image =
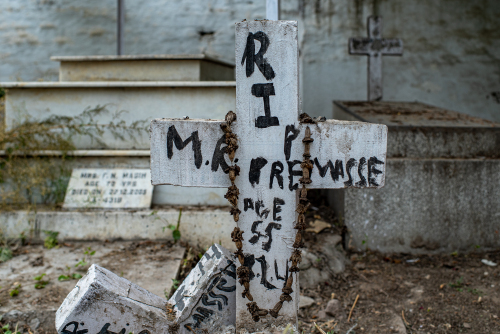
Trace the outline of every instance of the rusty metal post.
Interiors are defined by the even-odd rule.
[[[124,32],[123,32],[125,21],[125,0],[117,0],[117,55],[122,55],[123,53],[123,46]]]

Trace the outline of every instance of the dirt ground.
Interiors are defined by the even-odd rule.
[[[346,252],[345,257],[349,259],[344,272],[312,289],[301,290],[301,294],[313,298],[316,304],[299,310],[299,327],[303,333],[323,333],[315,327],[314,322],[326,333],[348,333],[417,333],[421,334],[454,333],[469,333],[473,334],[500,333],[500,251],[485,253],[480,248],[470,254],[454,254],[434,256],[397,255],[384,255],[368,251],[362,253]],[[345,235],[346,229],[336,218],[321,192],[310,191],[312,205],[306,217],[307,223],[319,218],[333,226],[317,234],[310,232],[304,235],[307,250],[314,250],[327,233]],[[482,263],[483,258],[498,264],[495,268]]]
[[[306,333],[322,333],[313,326],[315,322],[324,332],[345,333],[351,328],[356,325],[352,333],[500,333],[500,266],[491,267],[481,263],[483,258],[500,264],[500,252],[494,253],[478,253],[461,256],[397,256],[389,257],[374,253],[350,254],[351,263],[343,274],[339,275],[334,281],[326,282],[315,289],[303,291],[304,295],[314,298],[316,304],[300,310],[300,328]],[[330,315],[321,312],[332,297],[340,302],[332,302]],[[352,308],[352,315],[349,322],[348,318]]]
[[[348,253],[349,263],[345,271],[334,279],[318,285],[316,289],[301,290],[302,295],[314,298],[315,304],[299,310],[299,324],[302,333],[322,333],[314,326],[314,322],[325,332],[346,334],[353,326],[356,326],[350,333],[494,333],[500,333],[500,266],[491,267],[481,263],[483,258],[500,264],[500,252],[490,253],[477,253],[465,255],[431,256],[393,256],[389,257],[374,253]],[[46,297],[39,301],[41,306],[47,302],[60,304],[68,291],[60,292],[55,284],[43,290]],[[157,243],[139,246],[147,252],[159,247]],[[18,256],[25,256],[26,251],[32,251],[32,245],[17,251]],[[138,246],[132,243],[124,249],[126,257],[133,255],[129,248]],[[330,307],[328,313],[322,312],[333,298],[334,307]],[[22,332],[29,333],[29,325],[20,327]],[[3,290],[1,294],[3,300],[10,298]],[[347,319],[352,308],[351,320]],[[320,235],[308,237],[314,238]]]
[[[312,298],[312,304],[299,310],[299,326],[301,333],[355,334],[366,333],[414,333],[423,334],[454,333],[487,334],[500,332],[500,251],[485,253],[479,248],[472,254],[424,255],[384,255],[368,251],[360,253],[344,252],[346,266],[344,271],[312,288],[301,290],[301,295]],[[132,271],[129,263],[135,263],[145,256],[150,264],[160,271],[165,260],[163,252],[171,246],[167,243],[147,241],[125,243],[109,255],[102,252],[104,266],[116,272],[125,272],[125,277],[148,288],[148,282],[128,275]],[[314,252],[328,234],[345,234],[345,229],[338,221],[318,193],[307,216],[308,223],[318,218],[332,225],[318,234],[314,232],[305,232],[306,251]],[[69,289],[62,291],[56,289],[60,284],[48,284],[44,290],[46,298],[40,299],[39,312],[48,304],[56,307],[61,303]],[[202,249],[191,248],[181,242],[187,249],[178,278],[182,280],[196,264]],[[19,261],[36,260],[36,246],[25,246],[16,250],[16,257],[8,262],[0,264],[0,268],[13,265],[17,257]],[[13,302],[8,296],[5,281],[0,283],[0,303],[4,307]],[[22,333],[55,333],[48,330],[31,331],[28,322],[20,328]],[[487,260],[499,265],[490,267],[481,261]],[[324,272],[322,261],[313,265]],[[73,256],[75,262],[79,256]],[[25,290],[19,296],[24,297]],[[60,270],[65,266],[62,262]]]

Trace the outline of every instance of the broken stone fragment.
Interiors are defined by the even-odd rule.
[[[182,283],[169,301],[157,296],[102,267],[93,265],[66,298],[56,313],[56,328],[59,334],[75,334],[96,333],[107,334],[118,333],[157,334],[166,333],[170,334],[197,333],[201,331],[212,333],[234,332],[236,303],[236,271],[234,255],[220,245],[213,245],[204,255],[199,262]]]
[[[232,253],[218,244],[214,244],[207,251],[169,300],[175,312],[175,322],[179,325],[178,334],[189,333],[219,333],[234,332],[236,317],[236,273],[235,258]]]
[[[56,313],[56,331],[61,334],[108,333],[127,333],[150,334],[168,333],[172,323],[167,316],[166,307],[167,301],[159,297],[102,267],[96,265],[92,265],[85,276],[78,282],[76,286],[68,295]]]

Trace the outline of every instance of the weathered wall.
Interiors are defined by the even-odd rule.
[[[303,107],[311,115],[331,115],[331,101],[335,99],[350,100],[366,98],[366,57],[348,56],[347,43],[349,37],[366,35],[366,16],[375,13],[384,16],[384,37],[402,37],[405,49],[403,57],[384,57],[384,100],[420,101],[493,120],[500,121],[500,22],[500,3],[496,0],[412,0],[282,0],[282,18],[299,20]],[[0,12],[0,81],[25,80],[57,80],[57,63],[49,60],[51,55],[103,55],[116,53],[116,0],[3,0]],[[229,60],[234,60],[234,22],[244,19],[262,19],[265,14],[265,0],[186,0],[180,1],[162,0],[136,1],[127,0],[127,9],[124,51],[128,54],[193,53],[206,52],[218,54]]]

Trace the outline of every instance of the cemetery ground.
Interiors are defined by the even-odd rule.
[[[500,252],[482,252],[479,244],[468,254],[458,254],[415,256],[401,254],[383,255],[369,250],[358,252],[342,249],[340,239],[344,229],[334,217],[333,213],[317,196],[307,216],[307,223],[317,226],[305,233],[306,241],[305,255],[301,267],[301,307],[299,311],[299,324],[301,333],[348,333],[384,333],[500,333],[500,266],[492,267],[480,262],[485,259],[500,264]],[[182,237],[176,246],[172,241],[128,241],[60,242],[58,248],[47,249],[41,244],[13,245],[13,259],[0,264],[0,313],[4,315],[0,322],[2,326],[9,324],[11,331],[17,325],[20,333],[55,333],[54,322],[55,311],[91,263],[96,263],[163,297],[172,285],[176,287],[195,265],[204,249],[183,244]],[[69,276],[68,280],[57,280],[60,275]],[[42,289],[35,289],[36,284],[44,285]],[[46,273],[39,281],[34,279]],[[74,267],[83,261],[88,263]],[[338,243],[334,251],[332,244]]]

